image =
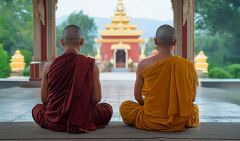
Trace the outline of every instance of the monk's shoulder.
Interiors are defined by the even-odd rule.
[[[143,59],[143,60],[139,62],[138,66],[138,70],[141,72],[142,72],[147,68],[152,65],[154,61],[153,62],[154,58],[155,57],[148,57],[150,58]]]
[[[144,59],[139,62],[138,67],[141,69],[145,69],[147,66],[148,68],[148,66],[151,61],[151,57],[149,58]]]
[[[92,61],[96,61],[94,60],[96,59],[91,56],[87,56],[83,54],[80,54],[80,56],[86,59],[88,59]]]
[[[183,63],[181,64],[186,64],[187,63],[188,64],[188,68],[191,70],[195,70],[194,62],[182,57],[178,56],[175,57],[179,58],[177,59]]]
[[[91,60],[95,60],[96,59],[91,56],[85,56]]]
[[[188,64],[193,63],[187,59],[180,56],[173,56],[179,61],[185,63],[190,63]]]
[[[94,66],[96,62],[95,63],[95,58],[91,57],[92,56],[87,56],[83,54],[79,54],[80,60],[86,60],[83,62],[87,62],[90,66],[91,65],[93,69],[94,67]]]
[[[90,56],[83,55],[81,54],[87,61],[90,66],[90,71],[91,69],[94,74],[99,74],[99,68],[97,64],[96,63],[95,58],[94,58]]]
[[[183,62],[188,64],[188,66],[193,67],[194,67],[194,62],[188,59],[181,57],[180,57]]]
[[[97,66],[98,68],[98,65],[96,63],[95,58],[94,58],[90,56],[88,56],[89,61],[93,66],[93,67],[95,70]]]

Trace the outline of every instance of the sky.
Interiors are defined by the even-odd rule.
[[[173,13],[172,9],[171,0],[123,0],[124,4],[127,14],[129,17],[140,18],[152,19],[161,21],[172,20],[173,18]],[[112,17],[117,5],[117,0],[58,0],[58,7],[57,12],[56,14],[57,18],[67,15],[75,11],[78,11],[83,10],[84,13],[90,15],[88,16],[97,17],[102,17],[107,18]]]

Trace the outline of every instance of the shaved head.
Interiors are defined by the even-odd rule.
[[[155,39],[156,37],[156,44],[159,45],[166,47],[171,47],[175,44],[176,40],[176,35],[175,30],[172,26],[168,25],[163,25],[161,26],[157,29]]]
[[[82,33],[81,28],[75,25],[68,25],[68,26],[64,28],[63,33],[63,39],[66,44],[75,44],[80,42],[83,37]]]

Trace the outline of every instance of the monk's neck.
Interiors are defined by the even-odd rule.
[[[158,48],[158,55],[161,56],[167,56],[165,57],[169,56],[173,56],[173,53],[171,52],[172,51],[167,48]]]
[[[70,52],[79,54],[81,52],[77,49],[67,48],[69,49],[65,49],[64,53],[65,51],[65,53]]]

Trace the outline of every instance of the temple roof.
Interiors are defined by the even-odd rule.
[[[107,25],[104,31],[99,31],[100,35],[103,36],[141,36],[143,33],[143,31],[140,31],[136,29],[136,25],[130,24],[130,18],[126,16],[126,14],[123,2],[122,0],[118,0],[118,3],[115,12],[114,17],[111,18],[111,23]]]

